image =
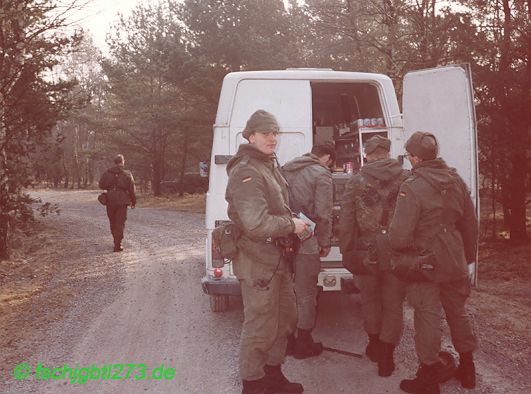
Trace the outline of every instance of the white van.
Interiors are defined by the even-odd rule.
[[[263,109],[274,114],[280,125],[281,132],[277,149],[278,159],[281,165],[294,158],[310,151],[313,144],[328,140],[335,141],[337,159],[334,174],[334,223],[337,223],[340,208],[339,203],[345,182],[363,163],[363,143],[374,134],[380,134],[392,139],[391,156],[403,160],[404,144],[410,134],[418,130],[431,131],[437,136],[440,146],[440,154],[450,166],[456,167],[470,188],[473,200],[477,202],[477,163],[476,126],[471,77],[468,65],[456,65],[407,73],[403,82],[403,116],[400,112],[398,101],[391,79],[382,74],[335,71],[328,69],[292,69],[273,71],[255,71],[230,73],[224,78],[213,133],[209,188],[206,199],[206,274],[201,281],[204,292],[210,296],[212,311],[224,311],[228,306],[229,295],[240,295],[239,284],[233,273],[231,263],[213,258],[211,235],[213,229],[228,220],[225,193],[227,182],[226,163],[237,152],[239,144],[248,142],[241,136],[247,120],[256,109]],[[335,230],[331,253],[323,258],[318,283],[324,291],[353,292],[352,276],[343,266]]]

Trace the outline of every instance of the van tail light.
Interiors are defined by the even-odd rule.
[[[214,271],[214,277],[217,278],[221,278],[223,274],[223,272],[221,268],[215,268]]]
[[[212,239],[211,247],[212,263],[212,267],[215,268],[222,268],[224,265],[224,260],[221,255],[221,250],[219,245]]]

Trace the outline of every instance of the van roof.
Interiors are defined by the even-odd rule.
[[[224,79],[224,83],[236,82],[243,79],[299,79],[320,80],[324,81],[329,80],[359,80],[363,81],[386,80],[390,80],[390,78],[384,74],[359,72],[342,71],[338,71],[328,68],[289,68],[285,70],[271,70],[251,71],[233,72],[226,75]]]
[[[243,80],[250,80],[254,79],[265,80],[308,80],[314,82],[362,82],[375,83],[381,85],[385,91],[388,91],[394,95],[394,89],[392,81],[389,77],[383,74],[373,73],[341,71],[337,71],[327,68],[291,68],[284,70],[272,70],[250,71],[234,72],[227,74],[224,78],[219,101],[215,124],[227,124],[230,117],[230,113],[233,99],[238,84]]]

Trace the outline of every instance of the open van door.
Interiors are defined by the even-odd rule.
[[[450,167],[455,167],[470,189],[472,198],[476,207],[476,213],[479,219],[477,139],[476,121],[470,67],[466,65],[456,65],[410,72],[405,75],[403,86],[403,110],[405,141],[416,131],[428,131],[434,133],[439,143],[439,154]]]

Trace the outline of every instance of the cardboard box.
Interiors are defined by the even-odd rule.
[[[321,144],[327,141],[332,141],[333,143],[334,132],[334,128],[332,127],[323,126],[319,126],[317,127],[316,128],[316,132],[314,140],[314,144]]]

